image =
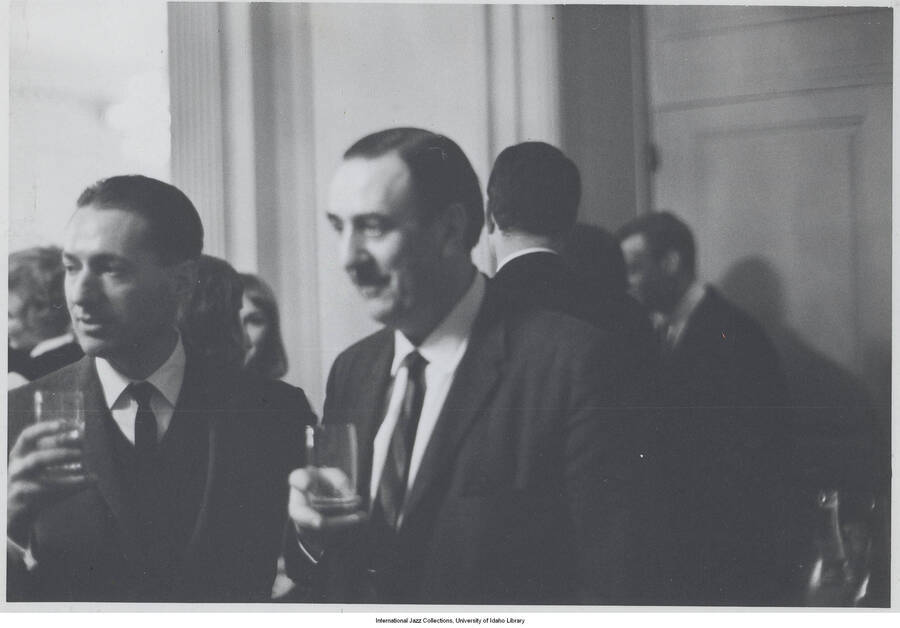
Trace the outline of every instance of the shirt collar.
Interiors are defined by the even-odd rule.
[[[44,340],[33,347],[29,354],[33,359],[43,354],[75,341],[74,333],[70,332],[65,333],[65,334],[52,338]]]
[[[503,258],[497,265],[496,272],[499,272],[500,269],[511,261],[522,256],[533,253],[550,253],[556,255],[560,254],[556,251],[548,247],[535,246],[521,249],[510,254]]]
[[[668,320],[670,333],[675,339],[679,338],[691,316],[698,306],[706,294],[706,288],[702,283],[695,281],[688,289],[676,306]]]
[[[441,323],[430,333],[417,348],[399,331],[394,332],[395,345],[394,356],[391,369],[392,376],[396,376],[404,358],[412,351],[417,350],[427,361],[429,365],[434,365],[440,370],[448,372],[454,371],[462,357],[473,325],[485,296],[486,284],[484,276],[476,272],[475,277],[467,291]]]
[[[176,345],[169,357],[158,369],[144,380],[152,384],[174,408],[182,387],[186,364],[186,355],[180,333]],[[116,402],[130,383],[135,382],[120,373],[105,359],[96,357],[95,362],[97,372],[108,408],[112,409]]]

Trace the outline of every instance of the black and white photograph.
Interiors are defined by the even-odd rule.
[[[9,0],[7,140],[8,374],[4,411],[7,556],[1,610],[189,610],[372,611],[353,623],[543,623],[538,611],[560,612],[856,609],[860,613],[897,606],[898,576],[891,571],[892,487],[893,3],[844,5],[336,3]]]

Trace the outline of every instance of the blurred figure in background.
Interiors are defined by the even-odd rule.
[[[279,379],[287,373],[288,367],[286,354],[281,335],[278,305],[273,290],[258,275],[248,274],[241,274],[240,279],[243,285],[243,300],[240,309],[240,321],[243,327],[245,355],[244,360],[245,369],[273,379]]]
[[[654,340],[647,310],[637,300],[627,293],[627,282],[624,257],[615,236],[599,226],[577,222],[570,233],[561,254],[568,263],[587,283],[592,289],[602,294],[605,302],[606,320],[628,337],[634,349],[644,357],[646,369],[655,371],[658,348]]]
[[[242,304],[242,285],[240,276],[234,268],[224,260],[208,255],[201,255],[197,264],[197,282],[189,303],[182,311],[179,324],[186,346],[199,358],[214,366],[238,370],[242,368],[244,357],[244,341],[240,315]]]
[[[80,359],[83,354],[72,333],[69,314],[66,306],[63,285],[65,272],[61,261],[61,251],[57,246],[45,247],[35,247],[12,253],[9,258],[8,347],[8,384],[10,388],[41,377]]]
[[[774,345],[762,328],[754,319],[729,302],[714,288],[699,281],[696,276],[694,237],[688,227],[670,212],[652,212],[639,217],[621,228],[619,236],[626,264],[630,292],[650,311],[659,342],[667,382],[678,403],[687,406],[776,406],[787,402],[787,386]]]
[[[656,466],[650,488],[650,527],[645,545],[652,557],[647,572],[658,577],[650,602],[681,605],[774,605],[799,603],[801,537],[797,475],[789,446],[786,385],[775,348],[758,323],[696,277],[694,238],[689,228],[670,212],[652,212],[627,223],[617,234],[623,250],[631,293],[651,311],[660,342],[660,381],[664,412],[655,443],[649,453]]]

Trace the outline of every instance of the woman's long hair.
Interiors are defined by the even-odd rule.
[[[245,364],[245,370],[252,371],[273,379],[279,379],[287,373],[288,367],[287,358],[281,335],[279,310],[276,298],[271,288],[258,276],[251,274],[241,274],[240,278],[243,284],[243,292],[245,297],[261,310],[268,323],[267,330],[257,351],[252,354]]]

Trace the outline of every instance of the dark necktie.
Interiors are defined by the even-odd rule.
[[[135,502],[138,527],[137,533],[143,549],[146,563],[144,576],[153,586],[166,587],[167,575],[171,573],[173,555],[166,536],[165,495],[157,453],[157,425],[150,401],[156,388],[147,381],[129,384],[128,391],[138,405],[135,421]]]
[[[409,463],[424,399],[426,386],[424,372],[427,362],[417,351],[413,351],[404,358],[403,366],[407,368],[408,380],[396,425],[393,431],[379,485],[376,508],[380,507],[385,524],[392,530],[396,530],[399,518],[404,502],[409,471]]]
[[[140,470],[147,465],[151,465],[156,453],[157,445],[157,422],[150,403],[151,396],[155,390],[154,386],[147,382],[131,383],[128,388],[129,393],[138,405],[135,423],[135,451]]]

